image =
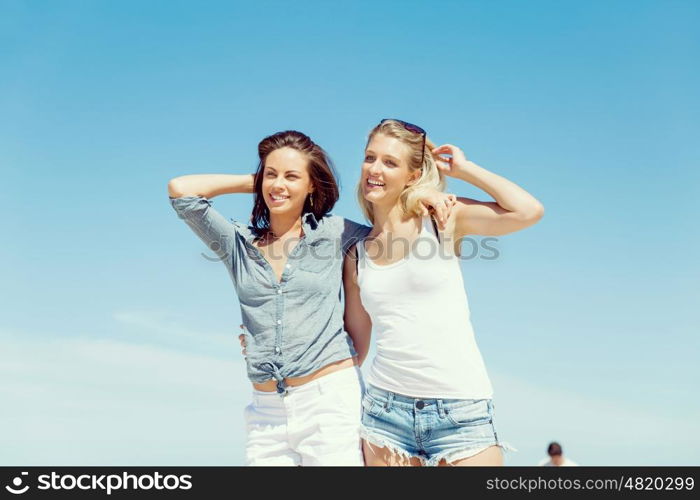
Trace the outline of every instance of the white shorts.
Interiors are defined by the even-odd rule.
[[[286,388],[288,392],[284,397],[275,392],[253,391],[253,402],[244,409],[247,434],[245,453],[246,466],[364,466],[364,461],[361,446],[360,434],[363,388],[362,376],[359,367],[355,366],[334,372],[300,386]]]

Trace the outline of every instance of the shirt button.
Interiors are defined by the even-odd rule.
[[[288,269],[292,268],[291,267],[291,265],[290,264],[286,264],[285,268],[286,267]]]
[[[416,408],[419,409],[419,410],[424,408],[425,404],[422,400],[420,400],[416,402]]]
[[[277,320],[277,324],[280,325],[281,325],[282,321],[281,320]]]
[[[283,293],[281,289],[278,289],[277,292],[277,294],[282,294]]]
[[[275,351],[278,355],[281,351],[281,350],[279,346],[275,346]]]

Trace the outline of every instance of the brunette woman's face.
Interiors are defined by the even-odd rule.
[[[375,204],[393,204],[397,203],[401,194],[407,186],[413,184],[419,176],[419,172],[410,173],[409,162],[411,151],[409,147],[398,139],[378,133],[371,140],[367,146],[362,167],[361,183],[363,195],[366,200]]]
[[[308,170],[308,159],[304,154],[292,148],[284,147],[269,153],[266,158],[263,171],[262,190],[263,197],[271,216],[295,213],[301,215],[306,198],[313,189]]]

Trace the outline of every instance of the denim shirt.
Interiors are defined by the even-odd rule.
[[[344,329],[341,295],[343,258],[349,247],[367,235],[372,228],[329,214],[317,220],[311,212],[302,215],[303,236],[290,254],[280,282],[276,277],[272,268],[254,244],[255,234],[251,227],[225,218],[211,206],[213,201],[201,196],[170,198],[171,204],[179,216],[226,266],[239,299],[246,343],[248,377],[254,384],[276,379],[278,393],[286,393],[284,378],[307,375],[327,365],[356,355],[352,340]]]

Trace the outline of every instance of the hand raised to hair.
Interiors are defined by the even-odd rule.
[[[437,156],[436,160],[437,168],[447,176],[456,177],[468,168],[468,161],[464,153],[459,147],[449,144],[444,144],[433,149],[432,153]]]

